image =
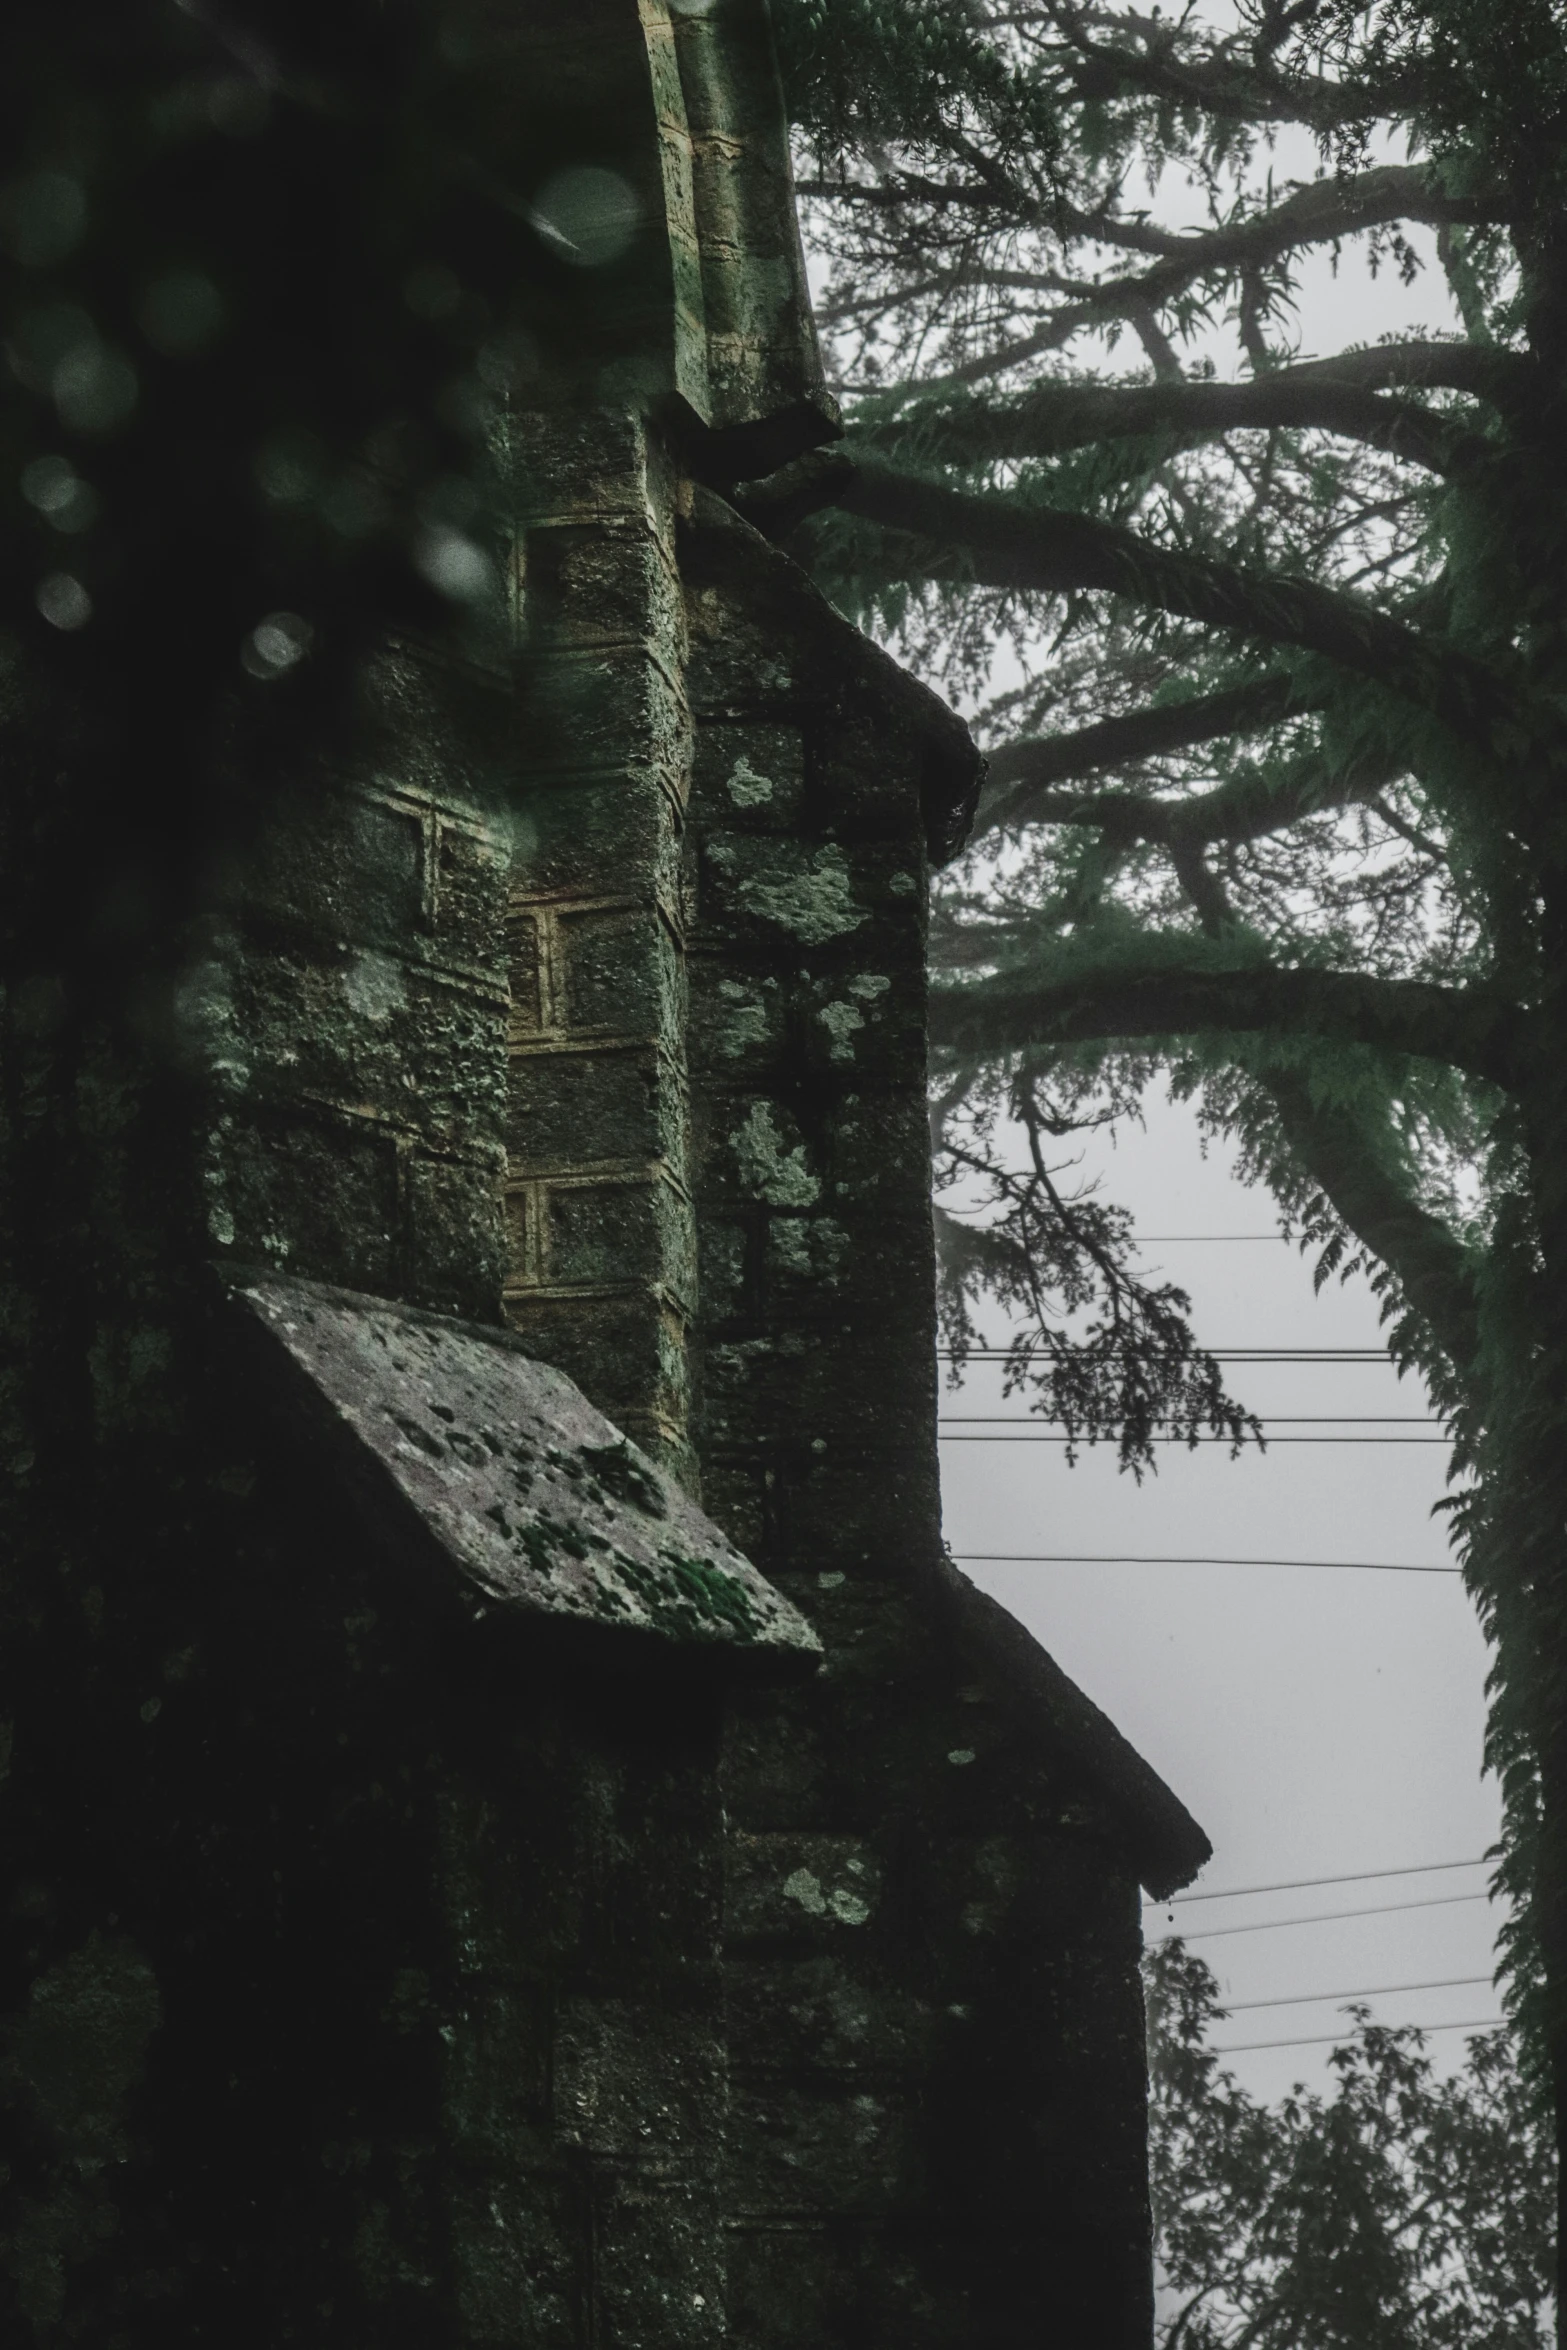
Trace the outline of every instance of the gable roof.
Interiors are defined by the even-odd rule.
[[[938,1568],[937,1587],[963,1651],[978,1668],[1010,1717],[1010,1733],[1023,1743],[1044,1744],[1079,1768],[1105,1801],[1141,1884],[1151,1897],[1161,1900],[1192,1880],[1213,1854],[1209,1839],[1178,1798],[1110,1720],[1067,1675],[1024,1625],[997,1601],[980,1590],[947,1559]]]

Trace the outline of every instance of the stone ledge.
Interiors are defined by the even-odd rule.
[[[815,1633],[659,1466],[593,1407],[564,1373],[531,1357],[512,1334],[313,1282],[266,1274],[244,1277],[229,1292],[253,1333],[264,1336],[266,1363],[343,1455],[351,1491],[368,1504],[378,1532],[390,1531],[453,1578],[470,1618],[500,1617],[570,1630],[591,1650],[636,1651],[650,1663],[751,1675],[814,1669],[822,1653]]]

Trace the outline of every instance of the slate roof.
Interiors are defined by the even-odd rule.
[[[815,1632],[663,1470],[598,1412],[564,1373],[531,1357],[513,1334],[304,1280],[268,1275],[245,1279],[231,1295],[253,1330],[265,1337],[264,1359],[337,1448],[374,1516],[453,1581],[472,1617],[502,1616],[595,1637],[595,1645],[743,1673],[812,1670],[822,1654]]]
[[[1190,1882],[1212,1856],[1211,1842],[1185,1806],[1110,1720],[1068,1676],[1030,1632],[1004,1606],[980,1590],[950,1562],[941,1563],[937,1586],[950,1613],[958,1642],[1011,1716],[1009,1727],[1021,1746],[1042,1743],[1077,1767],[1105,1802],[1142,1886],[1152,1898],[1163,1899]]]

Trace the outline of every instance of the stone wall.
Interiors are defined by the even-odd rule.
[[[726,2070],[717,1957],[720,1885],[716,1698],[678,1678],[637,1683],[455,1628],[353,1510],[335,1467],[238,1363],[214,1267],[261,1265],[498,1322],[507,1258],[508,893],[517,841],[545,842],[548,789],[528,801],[539,829],[517,832],[520,711],[510,676],[403,645],[370,662],[345,725],[234,745],[222,805],[254,812],[203,846],[214,892],[184,939],[126,948],[114,1003],[38,971],[7,991],[3,1064],[6,1340],[5,1861],[11,1904],[0,1948],[0,2093],[8,2174],[0,2182],[0,2331],[9,2343],[119,2350],[202,2342],[409,2345],[717,2345],[724,2320],[722,2237],[712,2226]],[[36,806],[9,804],[32,855],[7,862],[8,887],[41,886]],[[42,765],[58,855],[70,855],[69,772]],[[605,895],[648,911],[636,878]]]
[[[727,2187],[735,2345],[1009,2345],[1058,2338],[1132,2350],[1151,2330],[1137,1875],[1125,1825],[1080,1744],[1048,1715],[1045,1660],[1025,1635],[997,1646],[983,1603],[944,1566],[940,1534],[924,1026],[927,844],[975,772],[951,717],[856,637],[777,553],[717,506],[700,501],[684,542],[697,739],[690,845],[693,1156],[702,1270],[694,1422],[707,1506],[818,1626],[828,1663],[813,1686],[730,1705],[723,1776],[729,1829],[725,1957],[732,2077]]]

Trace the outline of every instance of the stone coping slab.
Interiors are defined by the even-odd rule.
[[[591,1645],[740,1673],[812,1670],[823,1654],[816,1634],[663,1469],[602,1415],[563,1372],[530,1356],[512,1334],[309,1281],[269,1274],[245,1277],[229,1288],[233,1303],[274,1343],[267,1351],[322,1430],[353,1449],[354,1484],[427,1553],[432,1540],[455,1574],[471,1617],[491,1614],[597,1636]]]

